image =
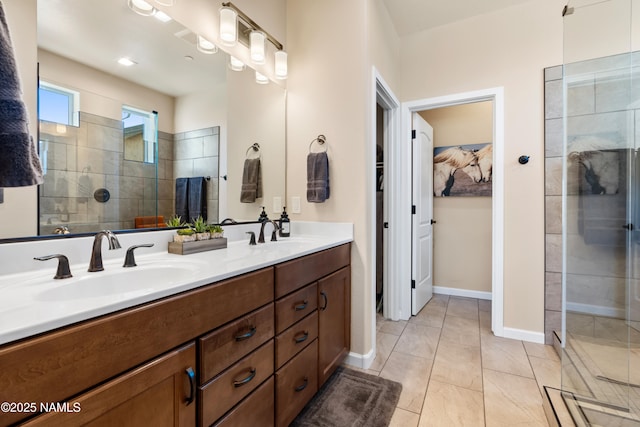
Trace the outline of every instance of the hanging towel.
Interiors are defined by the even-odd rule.
[[[243,173],[240,202],[243,203],[252,203],[263,196],[262,195],[261,163],[259,158],[253,159],[245,159]]]
[[[180,216],[183,222],[187,222],[191,219],[189,218],[188,205],[188,188],[189,178],[176,178],[175,203],[175,215]]]
[[[207,218],[207,204],[206,181],[204,177],[193,177],[189,178],[188,187],[188,218],[192,221],[201,216],[206,222]]]
[[[43,183],[43,175],[40,162],[34,142],[28,131],[28,120],[26,108],[21,98],[20,83],[8,27],[2,4],[0,1],[0,149],[2,153],[0,157],[0,187],[16,187],[36,185]]]
[[[326,152],[320,152],[316,153],[309,153],[307,159],[307,202],[322,203],[330,197],[329,174],[329,164],[328,157]]]

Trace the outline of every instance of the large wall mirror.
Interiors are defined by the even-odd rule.
[[[120,230],[149,225],[149,218],[163,217],[165,221],[176,213],[177,180],[202,178],[208,222],[217,223],[228,217],[238,221],[256,221],[263,205],[271,212],[275,208],[274,201],[285,200],[285,90],[272,82],[265,85],[256,84],[253,70],[232,71],[228,65],[230,57],[222,51],[212,54],[198,49],[198,35],[174,20],[163,21],[157,16],[142,16],[130,10],[125,0],[38,0],[38,57],[40,82],[40,152],[46,175],[44,184],[39,187],[39,235],[52,235],[64,227],[72,234],[93,232],[103,229]],[[240,194],[245,158],[257,156],[261,159],[263,196],[252,203],[241,202]],[[67,109],[67,115],[44,113],[43,103],[50,109]],[[257,143],[260,147],[259,153],[247,149]],[[119,58],[128,58],[130,65],[118,63]]]

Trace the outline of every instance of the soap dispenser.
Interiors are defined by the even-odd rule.
[[[283,207],[283,209],[279,222],[279,233],[280,237],[289,237],[290,235],[290,220],[286,211],[286,207]]]
[[[268,221],[269,221],[269,219],[264,206],[262,206],[262,211],[260,214],[258,221],[261,223]]]

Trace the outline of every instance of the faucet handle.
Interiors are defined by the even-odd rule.
[[[56,258],[58,259],[58,267],[54,279],[63,279],[73,277],[70,270],[68,258],[64,255],[60,254],[53,254],[49,255],[40,257],[34,257],[34,260],[44,261]]]
[[[131,246],[131,247],[127,249],[127,250],[123,267],[133,267],[137,266],[134,256],[134,250],[141,247],[152,247],[155,245],[152,243],[150,244],[143,244]]]
[[[245,233],[250,235],[250,238],[249,245],[256,245],[255,234],[253,231],[249,231]]]
[[[277,241],[277,232],[280,228],[275,220],[273,220],[271,221],[274,227],[272,232],[271,241]]]

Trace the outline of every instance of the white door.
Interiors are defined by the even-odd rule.
[[[413,205],[416,211],[412,216],[412,315],[416,315],[433,296],[433,278],[432,273],[433,257],[432,253],[433,247],[432,231],[433,215],[433,129],[418,113],[413,113],[413,128],[415,137],[412,142]]]

